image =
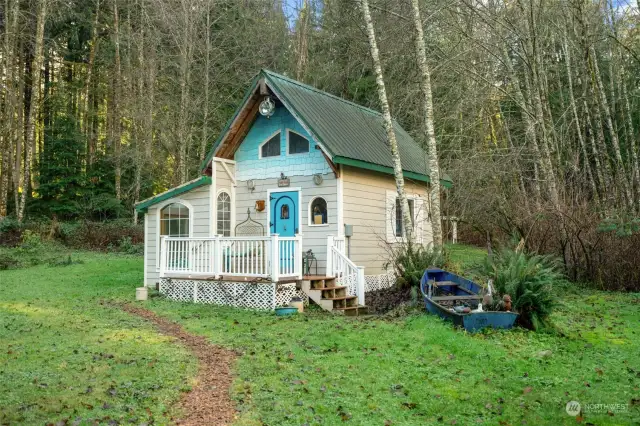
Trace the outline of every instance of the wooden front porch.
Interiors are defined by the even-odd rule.
[[[273,235],[265,237],[233,237],[187,238],[163,237],[161,241],[160,276],[160,291],[165,293],[174,291],[176,300],[208,303],[202,294],[222,291],[223,296],[212,298],[222,302],[233,299],[233,303],[239,303],[223,288],[230,285],[235,295],[240,285],[244,290],[238,290],[242,295],[246,291],[260,291],[253,285],[262,284],[273,287],[271,294],[261,297],[260,308],[277,305],[280,286],[294,286],[285,290],[293,295],[296,289],[301,289],[303,294],[326,310],[357,314],[364,306],[364,268],[356,266],[344,253],[345,243],[344,238],[329,236],[327,240],[327,276],[303,275],[302,236],[286,237]],[[253,290],[245,289],[246,285],[253,286]]]
[[[160,278],[180,278],[237,281],[248,281],[259,280],[273,282],[302,280],[302,237],[298,235],[293,237],[282,237],[272,235],[267,237],[226,237],[216,236],[208,238],[188,238],[162,237],[161,244]]]

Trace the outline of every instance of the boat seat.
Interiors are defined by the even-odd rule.
[[[453,296],[435,296],[431,298],[434,301],[444,301],[465,300],[482,300],[482,296],[476,295],[455,295]]]
[[[441,286],[445,286],[458,287],[458,284],[451,281],[441,281],[439,282],[434,282],[435,286],[439,287]]]

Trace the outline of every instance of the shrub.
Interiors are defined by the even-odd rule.
[[[12,268],[17,267],[19,263],[18,259],[11,253],[0,252],[0,270],[6,270]]]
[[[144,243],[133,243],[132,238],[130,237],[123,237],[119,242],[118,247],[118,251],[128,254],[133,255],[142,255],[144,252]]]
[[[133,245],[144,244],[144,231],[142,225],[133,224],[128,220],[116,220],[106,222],[84,222],[76,224],[66,224],[61,226],[60,230],[64,243],[70,247],[94,250],[106,250],[121,246],[123,239],[128,241],[125,245],[128,250]]]
[[[0,222],[0,245],[5,246],[14,247],[20,244],[22,240],[22,236],[23,228],[22,224],[15,219],[8,217],[4,217]]]
[[[397,285],[403,287],[408,287],[419,286],[420,282],[425,270],[430,267],[444,267],[447,259],[444,249],[438,250],[418,244],[412,243],[402,244],[390,249],[390,259],[383,267],[392,266],[397,276]]]
[[[494,295],[494,301],[506,294],[511,295],[513,310],[519,313],[518,324],[529,329],[538,329],[545,324],[555,304],[555,300],[552,292],[554,283],[564,282],[564,277],[560,271],[559,264],[555,259],[549,256],[535,255],[528,254],[522,251],[505,248],[498,251],[486,261],[486,271],[493,280],[498,295]]]

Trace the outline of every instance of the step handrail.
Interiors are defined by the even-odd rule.
[[[365,306],[365,288],[364,267],[358,266],[341,251],[339,247],[331,244],[328,254],[327,268],[328,268],[327,275],[336,277],[336,282],[347,286],[349,293],[358,297],[358,303]]]

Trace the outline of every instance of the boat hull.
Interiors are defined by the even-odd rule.
[[[468,332],[476,332],[488,327],[499,329],[509,329],[513,327],[519,314],[512,312],[502,312],[496,311],[461,313],[454,312],[429,298],[425,290],[428,280],[433,279],[437,282],[439,277],[441,281],[455,282],[477,294],[481,287],[470,281],[451,273],[445,271],[433,269],[425,271],[421,284],[421,288],[424,296],[425,307],[428,313],[437,315],[445,320],[453,322],[456,326],[464,328]]]

